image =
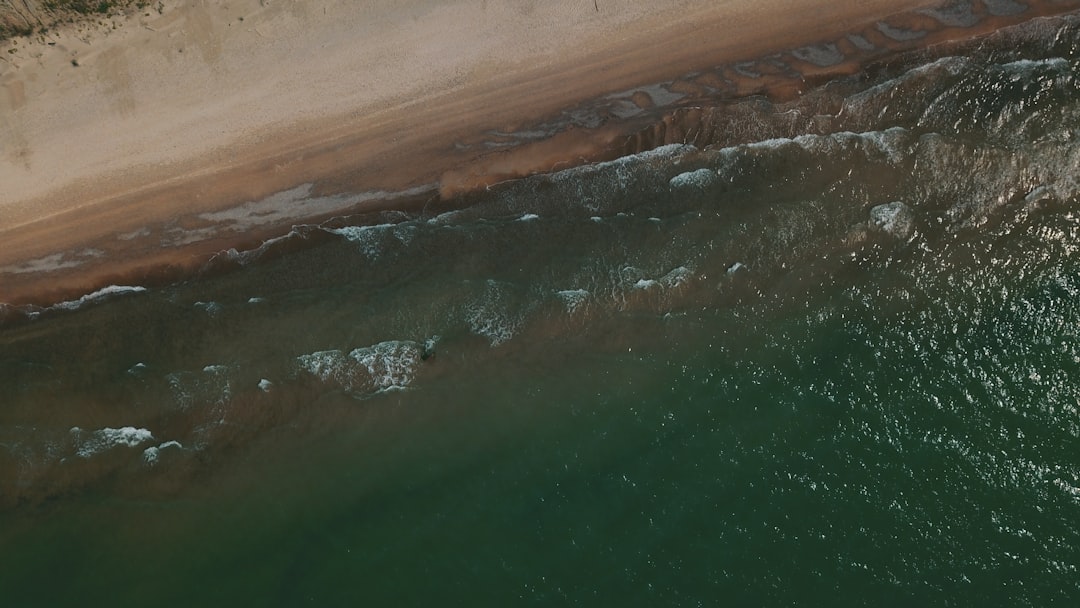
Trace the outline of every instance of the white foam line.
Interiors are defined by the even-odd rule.
[[[62,302],[49,307],[48,309],[67,310],[76,310],[86,304],[101,300],[110,296],[134,293],[139,293],[147,291],[146,287],[136,286],[126,286],[110,285],[74,300]]]

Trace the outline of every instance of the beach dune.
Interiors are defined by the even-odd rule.
[[[0,302],[40,302],[86,292],[133,273],[164,279],[199,264],[215,251],[259,242],[307,219],[399,205],[439,205],[463,191],[522,175],[591,160],[625,149],[619,142],[665,107],[711,97],[767,92],[768,75],[746,62],[787,51],[787,84],[770,92],[794,96],[803,83],[856,69],[847,56],[861,51],[871,56],[936,40],[930,31],[972,14],[991,28],[995,19],[1015,19],[990,3],[971,2],[968,11],[926,12],[938,3],[921,0],[726,0],[543,0],[235,0],[163,2],[129,15],[116,14],[1,44],[0,63]],[[1027,2],[1029,14],[1072,8],[1068,2]],[[214,220],[227,220],[228,230],[207,229]],[[882,19],[906,14],[886,27]]]

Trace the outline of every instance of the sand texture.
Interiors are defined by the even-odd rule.
[[[133,276],[165,280],[197,266],[215,251],[255,245],[303,221],[396,206],[436,208],[464,191],[514,177],[639,149],[675,138],[675,132],[655,133],[664,112],[754,93],[794,97],[808,84],[854,71],[885,54],[992,29],[1000,24],[1075,8],[1077,2],[971,2],[936,10],[937,3],[914,0],[726,0],[542,0],[198,0],[162,3],[127,16],[103,16],[42,35],[5,41],[0,49],[0,303],[55,300]]]

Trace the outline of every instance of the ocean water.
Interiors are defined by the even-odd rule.
[[[458,605],[708,606],[723,605],[1071,605],[1080,598],[1080,362],[1080,20],[1069,17],[1034,22],[967,47],[925,54],[820,88],[785,106],[753,98],[727,111],[756,119],[735,142],[670,146],[615,161],[499,185],[454,211],[381,215],[365,224],[297,227],[290,237],[258,251],[225,254],[202,275],[169,287],[117,286],[50,309],[9,310],[0,337],[0,590],[4,605]]]

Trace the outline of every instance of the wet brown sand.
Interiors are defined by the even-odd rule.
[[[1077,0],[979,0],[942,5],[908,2],[909,11],[891,14],[881,9],[817,3],[764,20],[756,13],[741,14],[741,22],[725,11],[689,11],[687,18],[648,28],[639,37],[631,26],[624,36],[570,62],[562,61],[489,75],[476,83],[425,99],[423,103],[391,105],[374,112],[288,126],[255,146],[237,148],[227,162],[195,160],[146,171],[133,180],[77,185],[55,194],[79,199],[47,217],[36,217],[34,199],[13,207],[24,212],[0,228],[0,302],[41,305],[75,298],[106,285],[156,285],[176,280],[202,268],[214,255],[231,248],[248,249],[288,232],[293,225],[392,209],[433,213],[465,203],[460,195],[507,179],[607,159],[677,141],[706,145],[739,142],[733,125],[720,120],[725,103],[757,94],[782,102],[830,79],[854,74],[912,50],[966,40],[1033,18],[1072,11],[1080,6]],[[274,205],[250,205],[291,190]]]

